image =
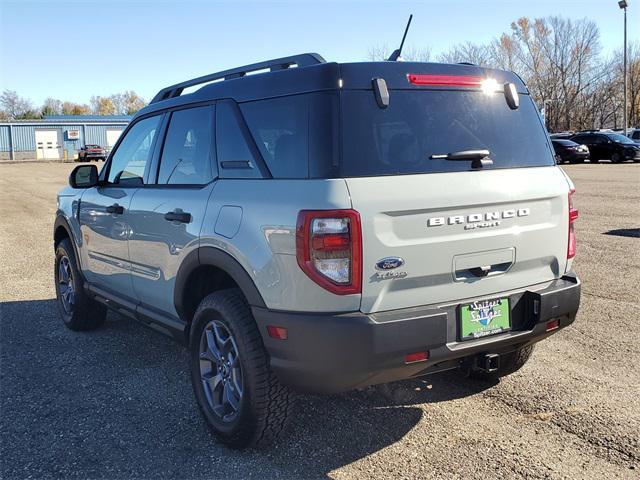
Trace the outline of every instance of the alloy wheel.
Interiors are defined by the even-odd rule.
[[[73,279],[73,274],[70,262],[68,256],[63,256],[60,260],[58,267],[58,287],[61,301],[64,309],[67,314],[72,314],[75,304],[75,289]]]
[[[201,335],[199,353],[201,383],[209,406],[215,415],[219,417],[223,422],[232,422],[238,415],[240,411],[243,393],[243,382],[241,365],[237,345],[229,329],[220,320],[212,320],[205,327]]]

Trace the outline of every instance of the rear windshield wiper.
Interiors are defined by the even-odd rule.
[[[433,154],[429,157],[432,159],[442,159],[456,161],[461,161],[468,160],[472,161],[472,168],[479,168],[484,166],[493,165],[493,160],[489,159],[490,151],[486,149],[477,149],[475,150],[465,150],[452,152],[445,154]]]

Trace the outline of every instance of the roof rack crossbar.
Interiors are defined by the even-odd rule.
[[[186,88],[222,79],[227,80],[243,77],[251,72],[268,69],[271,71],[283,70],[294,66],[301,67],[325,63],[324,58],[316,53],[305,53],[302,54],[265,61],[210,74],[182,82],[165,88],[159,91],[153,98],[150,103],[155,103],[164,100],[180,96],[185,88]]]

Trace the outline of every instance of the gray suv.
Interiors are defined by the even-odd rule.
[[[62,320],[71,330],[89,330],[102,325],[108,308],[142,322],[188,345],[193,388],[204,417],[222,441],[234,447],[269,444],[284,428],[291,416],[294,391],[337,392],[454,369],[475,377],[495,379],[518,370],[530,357],[534,344],[574,322],[579,305],[581,284],[571,269],[576,248],[572,183],[554,161],[554,151],[527,88],[514,73],[472,66],[401,62],[331,63],[314,54],[302,54],[216,73],[165,88],[131,121],[99,173],[95,165],[78,165],[59,196],[54,232],[56,289]],[[201,86],[191,94],[184,89]]]

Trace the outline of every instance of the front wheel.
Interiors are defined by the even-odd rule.
[[[74,250],[68,239],[62,239],[56,248],[55,267],[54,274],[58,307],[64,323],[69,329],[76,331],[92,330],[102,325],[106,318],[106,307],[89,298],[83,288],[81,275],[78,268]]]
[[[234,448],[242,448],[250,446],[262,447],[271,443],[284,431],[293,406],[293,395],[286,386],[281,385],[270,368],[268,356],[250,308],[241,292],[237,288],[213,293],[204,298],[195,313],[189,342],[191,379],[198,405],[212,430],[222,442]]]
[[[618,153],[614,153],[611,158],[612,163],[621,163],[622,161],[622,156]]]

